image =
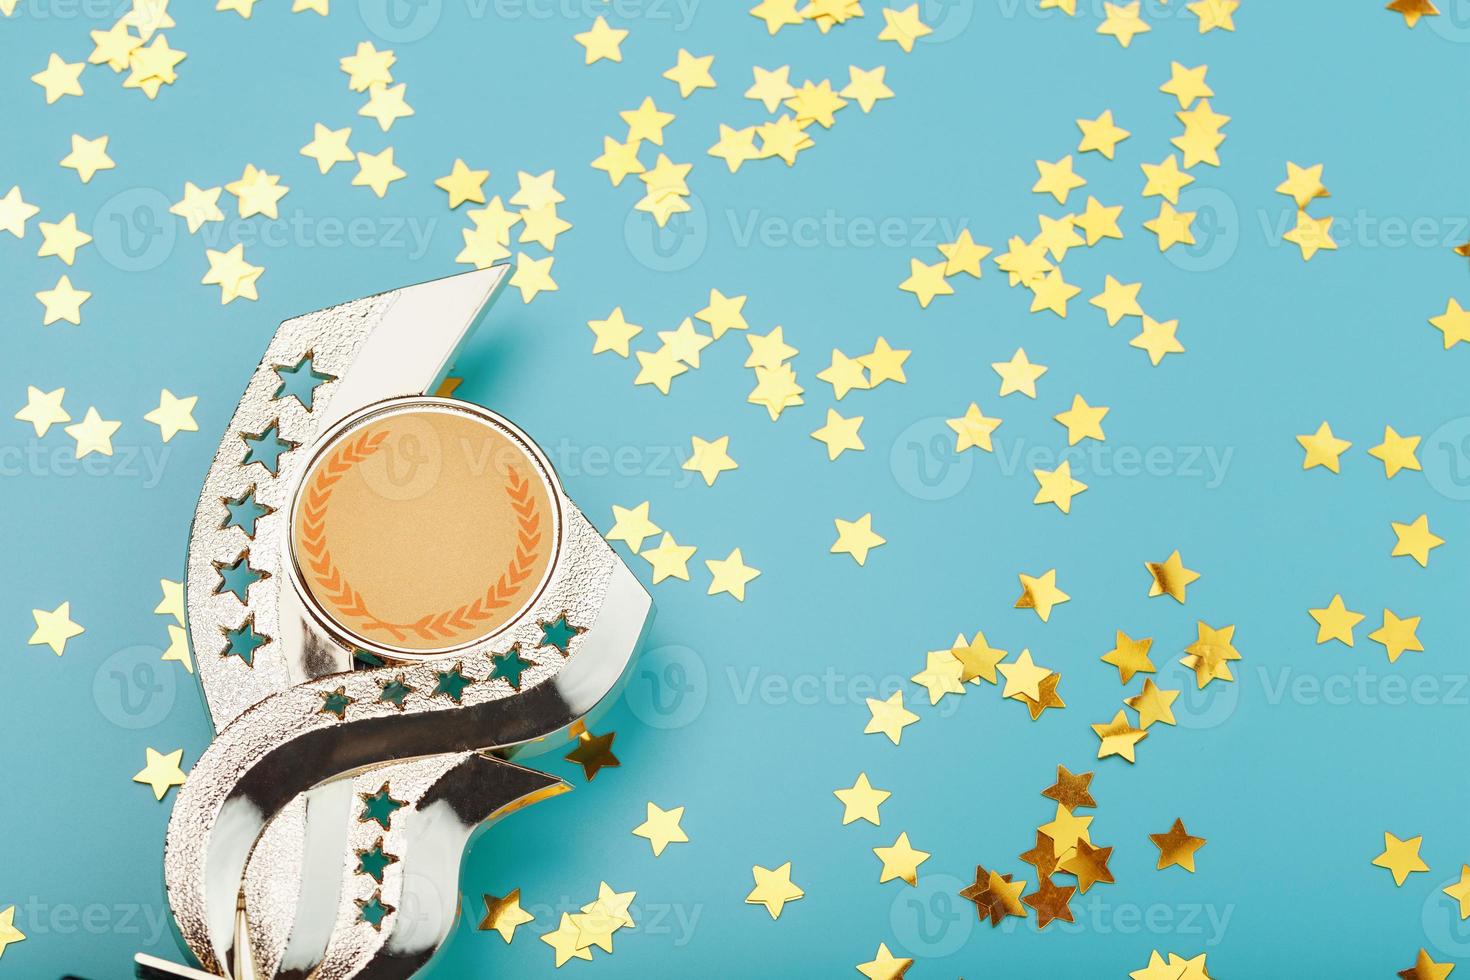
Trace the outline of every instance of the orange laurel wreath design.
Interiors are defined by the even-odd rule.
[[[364,599],[334,564],[327,542],[326,523],[327,507],[336,484],[353,468],[376,453],[389,433],[387,429],[376,432],[366,431],[336,449],[316,471],[303,499],[301,541],[307,564],[327,602],[345,616],[361,619],[365,630],[380,630],[401,641],[412,635],[423,640],[449,639],[459,632],[470,629],[510,603],[531,576],[539,558],[540,518],[530,480],[520,475],[512,466],[507,468],[506,494],[516,515],[517,539],[516,552],[500,576],[480,597],[452,609],[426,615],[410,623],[390,623],[373,614]]]

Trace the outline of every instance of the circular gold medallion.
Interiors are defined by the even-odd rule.
[[[368,650],[409,657],[431,655],[462,648],[497,633],[521,614],[539,594],[549,576],[560,541],[560,515],[549,466],[527,437],[493,413],[464,403],[416,397],[376,406],[344,422],[322,442],[305,476],[293,506],[291,542],[296,578],[310,604],[348,641]]]

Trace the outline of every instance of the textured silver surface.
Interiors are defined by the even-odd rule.
[[[284,549],[291,502],[315,444],[335,422],[372,403],[432,391],[451,358],[503,283],[506,267],[495,267],[334,307],[283,323],[249,385],[206,480],[193,526],[186,589],[189,626],[201,682],[218,734],[177,797],[165,847],[165,881],[181,936],[206,970],[224,977],[243,962],[254,977],[384,978],[410,975],[436,951],[458,911],[457,876],[462,847],[476,825],[510,808],[567,788],[560,781],[485,754],[540,750],[617,691],[652,611],[648,596],[551,476],[551,489],[561,511],[562,546],[545,587],[533,605],[497,635],[435,660],[354,671],[349,650],[325,635],[293,586]],[[317,387],[310,411],[293,398],[277,399],[276,365],[294,365],[309,352],[315,369],[337,378]],[[273,425],[293,444],[273,476],[257,463],[245,467],[243,434],[258,434]],[[253,485],[258,502],[273,508],[249,539],[239,527],[225,528],[223,498],[237,498]],[[231,563],[248,549],[250,566],[268,575],[248,590],[248,602],[218,591],[218,563]],[[223,655],[224,633],[249,619],[270,640],[256,650],[253,664]],[[403,805],[387,830],[361,819],[361,797],[386,784]],[[489,680],[495,656],[515,643],[531,666],[516,690],[504,679]],[[357,853],[380,838],[397,860],[386,868],[381,885],[358,870]],[[541,643],[541,626],[561,614],[586,630],[571,640],[568,655]],[[459,703],[431,694],[439,672],[458,664],[473,681]],[[382,682],[401,676],[414,690],[401,709],[378,699]],[[392,909],[377,927],[363,920],[361,903],[375,898]],[[322,710],[325,695],[339,689],[352,700],[342,717]],[[245,929],[236,920],[243,895]]]

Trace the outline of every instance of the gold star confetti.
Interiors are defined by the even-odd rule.
[[[628,127],[628,143],[636,143],[647,141],[659,146],[663,146],[663,131],[675,118],[674,114],[659,111],[652,98],[647,96],[637,110],[621,111],[620,116]]]
[[[1050,193],[1059,204],[1065,204],[1071,191],[1086,184],[1086,180],[1073,172],[1073,157],[1069,155],[1052,164],[1038,159],[1035,164],[1040,177],[1032,188],[1033,193]]]
[[[865,565],[870,550],[886,543],[886,539],[874,532],[872,528],[872,515],[868,512],[856,520],[849,522],[839,518],[834,520],[838,536],[837,541],[831,546],[830,554],[849,554],[858,565]]]
[[[587,320],[588,327],[593,331],[595,338],[592,353],[613,352],[624,358],[629,357],[629,342],[643,331],[643,327],[626,321],[621,306],[615,308],[605,320]]]
[[[716,84],[710,72],[714,59],[713,55],[700,56],[696,57],[682,47],[678,52],[676,64],[663,73],[663,77],[677,83],[681,97],[687,98],[697,90],[705,88],[714,89]]]
[[[1128,720],[1125,711],[1119,710],[1110,722],[1091,725],[1100,740],[1097,757],[1101,759],[1116,755],[1121,757],[1132,763],[1136,761],[1135,754],[1137,743],[1147,737],[1147,732],[1142,729],[1134,727]]]
[[[134,52],[142,45],[143,39],[131,32],[125,20],[120,20],[107,30],[91,30],[90,35],[94,45],[93,51],[88,58],[88,63],[96,65],[106,64],[116,73],[120,73],[128,69]]]
[[[966,640],[963,634],[958,634],[949,651],[961,664],[961,681],[977,684],[982,680],[992,684],[997,683],[997,667],[1008,655],[1007,651],[990,647],[983,632],[978,630],[973,641]]]
[[[880,41],[891,41],[896,43],[907,53],[911,53],[916,40],[933,33],[933,29],[921,20],[919,14],[919,4],[915,3],[901,10],[884,7],[882,13],[886,24],[877,36]]]
[[[1427,514],[1422,514],[1410,524],[1390,522],[1397,539],[1391,554],[1393,557],[1410,556],[1423,567],[1427,567],[1430,551],[1444,544],[1445,540],[1429,531]]]
[[[866,702],[871,717],[864,730],[864,734],[882,733],[895,745],[900,744],[903,728],[920,720],[918,716],[905,708],[903,702],[903,694],[900,690],[895,692],[886,699],[867,698]]]
[[[81,324],[81,306],[92,296],[91,292],[74,288],[68,275],[62,274],[54,288],[36,292],[34,297],[44,305],[43,325],[48,326],[59,320],[64,320],[75,325]]]
[[[659,534],[662,529],[649,519],[650,502],[646,501],[631,509],[613,505],[614,519],[614,528],[605,536],[608,541],[621,541],[628,545],[632,552],[638,553],[647,537]]]
[[[584,729],[577,735],[577,743],[574,748],[565,754],[564,759],[582,767],[585,779],[589,782],[604,768],[620,768],[620,760],[612,753],[612,746],[617,733],[611,731],[598,735]]]
[[[854,66],[849,66],[849,83],[839,92],[843,97],[856,100],[864,113],[870,112],[878,100],[893,98],[894,93],[885,83],[886,66],[880,65],[870,70],[864,70]]]
[[[1176,818],[1168,832],[1160,834],[1150,834],[1149,839],[1161,850],[1156,870],[1161,870],[1173,866],[1179,866],[1192,873],[1196,871],[1195,862],[1195,853],[1207,843],[1205,839],[1188,835],[1181,819]]]
[[[1206,82],[1207,66],[1201,65],[1194,68],[1187,68],[1178,62],[1171,62],[1171,79],[1159,88],[1161,92],[1176,96],[1180,109],[1188,109],[1196,99],[1213,97],[1215,93]]]
[[[1199,19],[1199,33],[1203,34],[1218,29],[1234,31],[1233,13],[1239,8],[1239,0],[1196,0],[1185,5]]]
[[[879,807],[891,796],[891,792],[874,788],[865,773],[860,773],[853,785],[848,788],[834,790],[834,794],[843,805],[844,811],[842,822],[844,826],[861,819],[875,825],[880,825]]]
[[[1421,617],[1416,616],[1412,617],[1400,618],[1390,610],[1385,609],[1381,626],[1369,634],[1369,639],[1384,646],[1390,663],[1394,663],[1406,651],[1421,652],[1425,649],[1417,636],[1417,630]]]
[[[347,147],[351,132],[351,127],[333,130],[320,123],[315,123],[313,139],[299,150],[302,155],[314,160],[323,174],[328,173],[336,163],[353,161],[356,155]]]
[[[720,136],[716,144],[707,151],[709,155],[724,160],[731,173],[737,172],[743,164],[752,160],[760,159],[761,155],[755,144],[757,129],[753,125],[737,130],[722,123],[718,125]]]
[[[1031,398],[1037,398],[1035,383],[1048,369],[1044,366],[1030,363],[1024,349],[1018,348],[1009,362],[993,362],[991,366],[1001,378],[1000,397],[1019,392]]]
[[[28,937],[14,926],[15,905],[11,905],[0,911],[0,956],[2,956],[9,945],[23,941]]]
[[[1022,609],[1033,609],[1043,622],[1048,621],[1055,605],[1069,601],[1070,596],[1056,587],[1056,569],[1050,569],[1038,578],[1022,573],[1019,578],[1022,591],[1013,608]]]
[[[1095,197],[1089,196],[1084,212],[1075,218],[1075,225],[1085,233],[1085,244],[1090,247],[1105,239],[1122,239],[1123,235],[1118,222],[1123,210],[1122,206],[1104,206]],[[1060,253],[1054,256],[1059,262],[1064,257]]]
[[[1160,204],[1159,216],[1144,223],[1145,229],[1154,232],[1158,240],[1159,251],[1164,252],[1178,244],[1195,245],[1196,241],[1193,234],[1192,224],[1197,212],[1177,212],[1169,202],[1165,201]]]
[[[1144,316],[1143,311],[1137,299],[1142,283],[1122,284],[1111,275],[1107,275],[1103,292],[1089,300],[1090,304],[1104,310],[1108,319],[1109,327],[1114,326],[1125,316]]]
[[[1454,964],[1448,962],[1440,963],[1433,960],[1421,946],[1413,967],[1399,972],[1397,976],[1402,980],[1446,980],[1454,968]],[[1396,0],[1396,2],[1410,2],[1410,0]],[[1428,0],[1417,0],[1422,3]]]
[[[706,594],[712,595],[727,593],[739,601],[744,602],[746,585],[761,574],[759,570],[744,563],[741,549],[737,547],[732,550],[728,557],[722,560],[705,559],[705,563],[713,578]]]
[[[1054,419],[1068,430],[1068,445],[1075,445],[1084,438],[1090,438],[1102,442],[1105,438],[1101,423],[1110,409],[1105,406],[1089,406],[1083,397],[1079,394],[1074,396],[1071,408],[1055,415]]]
[[[15,413],[14,419],[32,424],[36,437],[44,437],[52,425],[71,421],[71,415],[64,410],[62,403],[65,393],[65,387],[59,387],[49,392],[42,391],[39,387],[27,385],[27,404]]]
[[[1309,615],[1319,624],[1315,643],[1322,644],[1332,640],[1337,640],[1350,647],[1354,646],[1354,628],[1365,618],[1363,614],[1348,610],[1340,594],[1335,594],[1327,607],[1316,609],[1309,609]]]
[[[146,766],[132,777],[133,781],[151,787],[157,801],[161,801],[171,787],[182,786],[187,779],[180,767],[183,753],[182,748],[166,754],[149,747],[146,750]]]
[[[170,213],[185,219],[189,233],[194,233],[207,222],[224,221],[224,215],[217,204],[223,188],[218,186],[207,189],[201,189],[192,182],[185,181],[183,198],[169,208]]]
[[[1423,839],[1422,836],[1401,840],[1391,833],[1384,832],[1384,851],[1372,860],[1372,865],[1390,870],[1396,885],[1401,886],[1411,873],[1428,872],[1431,868],[1420,858],[1419,851]]]
[[[680,546],[671,534],[664,532],[658,547],[640,551],[640,556],[646,559],[652,567],[653,581],[656,584],[671,577],[689,581],[687,564],[697,550],[695,546]]]
[[[406,83],[400,83],[395,86],[379,83],[369,86],[369,100],[358,110],[358,115],[375,119],[383,132],[387,132],[398,119],[415,115],[415,110],[405,101]]]
[[[1322,183],[1323,165],[1319,164],[1304,168],[1288,160],[1287,165],[1287,179],[1275,188],[1277,192],[1292,198],[1299,210],[1305,210],[1313,199],[1330,197],[1330,193]]]
[[[1440,12],[1431,0],[1392,0],[1386,6],[1387,10],[1398,13],[1403,16],[1406,27],[1413,29],[1423,16],[1438,16]]]
[[[448,194],[449,208],[454,209],[467,202],[485,204],[483,185],[489,176],[489,170],[472,170],[461,158],[456,158],[449,174],[437,179],[434,185]]]
[[[1138,712],[1140,728],[1146,729],[1156,722],[1172,725],[1176,724],[1172,709],[1172,705],[1181,692],[1177,690],[1160,689],[1151,678],[1147,678],[1141,693],[1125,699],[1124,703]]]
[[[542,291],[557,291],[559,287],[551,275],[554,256],[549,255],[541,259],[533,259],[526,252],[517,253],[515,270],[510,280],[510,285],[520,289],[523,302],[529,303]]]
[[[1098,34],[1114,37],[1123,48],[1128,48],[1137,34],[1150,32],[1153,28],[1140,17],[1140,0],[1124,4],[1104,3],[1105,17],[1104,21],[1097,29]]]
[[[51,53],[45,69],[30,76],[31,81],[43,88],[47,105],[53,104],[64,96],[80,96],[84,94],[80,81],[81,74],[86,66],[85,62],[68,63],[55,53]]]
[[[799,0],[761,0],[758,4],[749,11],[751,15],[764,21],[769,34],[774,36],[783,26],[799,25],[804,21],[797,9]]]
[[[247,218],[261,213],[271,219],[279,219],[278,202],[289,192],[289,188],[279,183],[279,177],[257,168],[252,164],[247,164],[240,178],[225,185],[225,190],[237,198],[240,218]]]
[[[155,614],[171,616],[178,625],[182,626],[184,622],[184,600],[182,583],[160,578],[160,586],[162,598],[153,611]]]
[[[1470,918],[1470,865],[1463,865],[1459,881],[1443,888],[1442,892],[1456,901],[1459,907],[1460,919]]]
[[[573,922],[569,913],[563,912],[557,929],[540,937],[542,941],[552,947],[554,954],[554,966],[559,968],[571,959],[576,958],[590,961],[593,957],[590,948],[579,945],[581,932]]]
[[[167,389],[163,389],[160,394],[160,402],[158,407],[144,415],[144,420],[159,426],[162,441],[167,443],[180,431],[196,432],[199,428],[192,415],[199,396],[176,397]]]
[[[67,265],[74,264],[77,250],[92,241],[92,236],[77,229],[75,213],[67,214],[59,223],[38,222],[43,241],[38,251],[38,257],[56,256]]]
[[[1353,443],[1335,437],[1328,423],[1324,421],[1314,433],[1298,435],[1296,439],[1305,451],[1302,469],[1307,470],[1316,467],[1323,467],[1334,473],[1340,473],[1340,457]]]
[[[975,903],[979,917],[982,923],[988,916],[993,927],[997,927],[1008,915],[1025,918],[1026,914],[1021,897],[1029,882],[1013,882],[1011,874],[1001,875],[977,865],[974,883],[958,892],[963,899]]]
[[[168,647],[160,659],[165,662],[180,662],[189,674],[194,673],[193,659],[186,632],[182,626],[174,625],[169,625],[167,629],[170,640]]]
[[[602,154],[592,161],[593,168],[607,173],[613,186],[620,186],[624,179],[629,176],[646,172],[645,166],[637,158],[639,142],[631,139],[625,143],[621,143],[609,136],[604,136]]]
[[[880,884],[895,879],[899,879],[912,886],[917,884],[917,867],[929,859],[930,853],[913,848],[906,833],[902,831],[892,846],[884,847],[874,847],[873,852],[881,861]]]
[[[24,201],[18,186],[13,186],[4,197],[0,197],[0,230],[7,231],[19,239],[24,237],[28,220],[39,213],[39,208]]]
[[[84,628],[70,619],[70,602],[63,602],[53,610],[32,609],[35,628],[28,641],[29,645],[48,645],[58,658],[64,654],[68,640],[83,633]]]
[[[839,350],[833,348],[830,366],[817,374],[818,379],[831,384],[834,390],[834,397],[839,401],[853,389],[864,390],[870,387],[866,372],[860,361],[848,357]]]
[[[483,893],[484,915],[478,926],[479,931],[497,931],[506,943],[511,943],[518,926],[534,921],[534,917],[522,909],[520,903],[520,888],[515,888],[502,897]]]
[[[1146,177],[1146,182],[1142,196],[1161,196],[1170,204],[1178,204],[1180,190],[1189,184],[1194,182],[1196,178],[1179,168],[1177,155],[1172,154],[1160,163],[1155,165],[1145,164],[1140,165]]]
[[[929,652],[926,656],[926,665],[924,669],[912,676],[911,680],[927,690],[931,705],[937,704],[946,694],[964,694],[965,690],[961,678],[963,670],[961,663],[949,650]]]
[[[391,69],[397,58],[392,51],[378,51],[370,41],[359,42],[355,54],[340,59],[339,63],[342,71],[349,75],[349,88],[355,92],[366,91],[375,85],[389,85],[393,79]]]
[[[1135,640],[1122,630],[1117,630],[1116,634],[1115,647],[1100,658],[1103,662],[1118,668],[1121,684],[1128,684],[1137,673],[1155,673],[1156,669],[1149,656],[1152,639],[1147,637]]]
[[[899,285],[900,290],[912,293],[918,301],[921,308],[927,308],[936,296],[952,295],[954,291],[946,280],[946,262],[927,264],[916,258],[910,258],[910,276]]]
[[[356,155],[359,171],[352,179],[352,186],[367,186],[380,198],[385,196],[390,184],[405,177],[406,173],[394,163],[394,147],[387,147],[376,155],[358,151]]]
[[[635,356],[641,368],[634,381],[634,385],[652,385],[665,395],[669,393],[672,379],[688,371],[688,366],[677,359],[674,351],[665,345],[654,352],[636,351]]]
[[[1152,578],[1149,593],[1150,598],[1167,594],[1181,604],[1185,603],[1187,586],[1200,578],[1199,574],[1183,565],[1180,553],[1177,549],[1163,562],[1145,562],[1145,566]]]
[[[1422,467],[1416,455],[1421,440],[1420,436],[1402,436],[1391,426],[1385,426],[1383,441],[1368,450],[1369,455],[1380,460],[1384,465],[1386,478],[1391,479],[1403,470],[1421,471]]]
[[[1458,301],[1452,298],[1447,303],[1446,311],[1439,316],[1430,318],[1428,322],[1442,333],[1444,349],[1448,350],[1458,343],[1463,342],[1470,343],[1470,312],[1461,307]]]
[[[948,277],[964,273],[976,278],[982,278],[982,261],[993,251],[989,247],[975,243],[968,229],[963,229],[953,242],[938,245],[939,250],[945,258],[944,275]]]
[[[768,113],[775,113],[787,99],[796,94],[796,90],[789,80],[790,66],[784,66],[774,70],[768,70],[756,65],[753,69],[753,84],[744,94],[745,98],[761,102]]]
[[[791,877],[792,862],[788,862],[773,870],[755,864],[752,869],[755,886],[746,896],[745,903],[764,905],[772,919],[778,919],[786,903],[800,899],[804,896],[804,891],[792,882]]]
[[[1129,137],[1132,133],[1115,125],[1112,110],[1106,110],[1094,120],[1079,119],[1075,122],[1083,134],[1077,152],[1098,152],[1110,160],[1114,159],[1117,144]]]
[[[758,384],[747,398],[748,402],[765,406],[772,421],[776,421],[786,408],[804,404],[802,394],[804,390],[796,381],[794,370],[787,364],[769,368],[758,365],[754,368]]]
[[[1000,663],[997,668],[1006,681],[1001,696],[1008,698],[1016,698],[1025,697],[1034,700],[1040,700],[1040,687],[1051,672],[1046,668],[1035,664],[1028,649],[1023,649],[1014,662]]]
[[[1001,419],[986,418],[977,404],[972,402],[964,415],[957,418],[948,419],[946,424],[956,433],[956,443],[955,452],[959,453],[971,448],[977,448],[989,452],[993,451],[992,434],[1002,423]]]
[[[89,407],[82,421],[66,426],[64,431],[76,441],[76,456],[79,460],[94,452],[108,456],[113,454],[111,438],[122,424],[118,421],[106,420],[102,418],[95,407]]]
[[[156,98],[163,85],[172,85],[177,79],[176,67],[187,57],[185,52],[171,48],[163,34],[157,34],[147,46],[139,46],[131,52],[128,65],[130,72],[124,83],[124,87],[140,89],[151,101]]]
[[[1036,504],[1052,503],[1064,513],[1070,513],[1072,497],[1088,489],[1088,485],[1072,477],[1070,460],[1065,460],[1053,470],[1035,469],[1033,474],[1038,483],[1038,489],[1033,501]]]
[[[654,857],[660,856],[669,844],[687,842],[689,838],[680,826],[686,807],[680,806],[664,810],[651,801],[647,803],[646,820],[631,832],[635,835],[649,840]]]
[[[738,468],[738,464],[728,454],[729,437],[725,436],[709,441],[691,436],[692,448],[691,456],[683,463],[683,469],[699,473],[708,485],[712,486],[720,473]]]
[[[71,151],[59,162],[62,167],[76,171],[82,183],[89,183],[98,171],[114,169],[115,163],[107,152],[109,137],[105,135],[90,140],[74,134],[71,138]]]
[[[1186,648],[1186,656],[1179,662],[1196,672],[1197,686],[1202,689],[1214,680],[1230,681],[1234,679],[1228,663],[1242,658],[1233,645],[1234,625],[1216,629],[1201,621],[1197,621],[1197,639]]]
[[[1304,211],[1297,211],[1297,225],[1283,235],[1284,240],[1298,246],[1304,261],[1310,261],[1320,250],[1337,250],[1337,243],[1331,238],[1330,229],[1333,217],[1313,218]]]
[[[221,289],[221,304],[227,304],[238,298],[258,300],[256,284],[265,268],[251,265],[244,259],[243,244],[236,244],[227,253],[206,248],[206,258],[209,264],[209,269],[201,280],[203,285],[219,285]]]
[[[835,123],[835,113],[847,105],[847,101],[832,90],[830,81],[823,79],[819,85],[809,80],[791,97],[784,104],[794,112],[796,121],[800,124],[816,122],[824,128],[831,128]]]
[[[1168,354],[1184,353],[1185,349],[1176,336],[1178,320],[1159,322],[1144,314],[1140,333],[1129,342],[1130,346],[1144,350],[1148,355],[1152,364],[1157,367]]]
[[[589,30],[575,34],[574,38],[584,49],[584,63],[590,65],[602,60],[621,62],[623,57],[619,46],[628,35],[628,30],[611,28],[604,17],[599,15]]]
[[[812,432],[811,437],[825,444],[828,454],[829,460],[835,460],[845,451],[853,450],[860,451],[866,448],[858,432],[864,420],[863,416],[844,418],[836,410],[828,408],[825,425]]]
[[[880,942],[873,960],[858,964],[856,970],[869,980],[901,980],[913,963],[912,958],[901,958],[893,956],[886,944]]]

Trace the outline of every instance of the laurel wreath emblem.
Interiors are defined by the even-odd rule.
[[[309,572],[315,580],[323,601],[342,615],[360,620],[363,630],[383,632],[400,642],[412,636],[424,641],[449,640],[491,618],[493,614],[509,605],[526,585],[540,558],[541,519],[531,481],[514,467],[507,466],[505,492],[516,518],[516,551],[497,579],[478,597],[453,609],[431,612],[411,622],[390,622],[373,613],[368,602],[335,564],[327,540],[326,514],[334,489],[343,477],[378,451],[390,432],[383,429],[376,431],[367,430],[336,448],[320,465],[307,486],[302,503],[300,540]]]

